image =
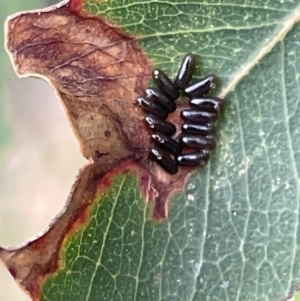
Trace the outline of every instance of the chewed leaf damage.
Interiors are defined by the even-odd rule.
[[[102,175],[128,160],[135,162],[148,171],[152,181],[152,190],[156,192],[154,218],[164,218],[167,214],[166,204],[175,190],[181,189],[187,173],[193,170],[193,167],[184,167],[174,176],[169,175],[158,165],[149,160],[149,149],[152,144],[151,137],[151,132],[136,102],[136,98],[143,93],[148,84],[151,77],[152,65],[143,52],[137,45],[137,38],[123,34],[119,29],[102,19],[85,15],[84,13],[74,13],[74,5],[80,8],[80,2],[69,2],[65,1],[62,5],[37,12],[22,13],[9,19],[6,25],[7,31],[7,48],[16,71],[21,76],[37,76],[47,80],[55,89],[65,108],[75,134],[79,141],[83,155],[94,162],[94,168],[96,176]],[[184,107],[180,103],[175,112],[170,116],[169,122],[181,126],[180,112]]]

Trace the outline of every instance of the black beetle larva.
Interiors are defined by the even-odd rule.
[[[156,100],[158,102],[165,107],[168,111],[170,113],[174,112],[176,108],[176,105],[174,101],[166,96],[158,90],[154,88],[147,88],[146,90],[147,98]]]
[[[177,162],[176,162],[166,153],[160,149],[158,148],[151,148],[150,153],[151,157],[165,170],[169,173],[172,174],[174,174],[178,172],[178,167]]]
[[[187,122],[182,125],[182,131],[185,132],[197,134],[204,135],[214,134],[216,129],[214,125],[209,123],[198,124],[190,122]]]
[[[193,166],[198,165],[204,165],[208,160],[210,156],[209,153],[209,151],[205,150],[201,151],[195,152],[181,154],[176,157],[176,160],[179,165]]]
[[[158,132],[154,132],[154,134],[152,134],[152,138],[153,138],[155,142],[168,151],[176,155],[180,153],[181,151],[181,149],[179,143],[170,137]]]
[[[176,100],[179,96],[179,92],[177,88],[175,86],[162,70],[158,69],[154,69],[152,73],[152,76],[156,84],[161,91],[163,93],[167,96],[171,97],[172,100]]]
[[[190,100],[190,105],[191,107],[200,109],[200,110],[204,108],[211,108],[216,111],[221,110],[219,109],[223,106],[224,102],[222,99],[215,97],[205,97],[201,98],[194,98]]]
[[[185,120],[192,121],[196,123],[198,122],[209,121],[215,121],[217,118],[217,113],[198,110],[192,109],[181,110],[181,118]]]
[[[178,72],[177,76],[175,80],[175,86],[183,90],[186,88],[190,81],[192,77],[195,70],[196,63],[195,56],[191,54],[187,54],[184,58]]]
[[[168,114],[168,112],[163,106],[156,102],[143,97],[139,97],[138,96],[137,101],[139,104],[144,110],[153,114],[160,118],[165,119],[167,118]]]
[[[155,116],[153,115],[149,115],[145,117],[145,119],[147,122],[149,126],[149,127],[158,132],[164,133],[165,134],[171,136],[176,133],[176,128],[173,124],[166,121],[161,120]]]
[[[186,134],[181,136],[179,141],[180,143],[181,144],[188,147],[199,149],[212,149],[215,147],[215,143],[211,136],[204,136],[196,135]]]

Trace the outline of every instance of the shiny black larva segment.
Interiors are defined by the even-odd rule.
[[[169,97],[173,100],[176,100],[179,96],[179,92],[178,90],[172,82],[162,70],[158,69],[154,69],[152,73],[152,76],[156,84],[162,93]]]
[[[210,75],[206,77],[201,79],[195,83],[191,85],[184,90],[187,95],[191,97],[197,97],[202,96],[210,91],[210,89],[212,89],[216,87],[216,78],[214,75]]]
[[[192,121],[196,123],[200,123],[214,121],[217,119],[217,113],[213,112],[196,110],[194,109],[185,109],[187,110],[182,110],[181,114],[181,118],[184,120]]]
[[[180,89],[184,90],[188,85],[194,73],[196,65],[196,61],[195,56],[189,53],[184,58],[178,72],[177,76],[175,80],[175,86]]]
[[[219,111],[224,104],[224,102],[222,99],[215,97],[204,97],[200,98],[194,98],[190,100],[190,106],[193,108],[201,109],[206,108],[210,108],[216,111]]]
[[[154,160],[165,170],[169,173],[172,174],[176,174],[178,171],[178,165],[176,161],[171,158],[168,154],[157,147],[158,148],[151,148],[150,153],[150,157]]]
[[[170,113],[174,112],[176,108],[176,104],[175,104],[174,100],[173,100],[166,96],[157,89],[153,88],[147,88],[145,92],[146,92],[147,98],[155,100],[165,107],[168,111]]]
[[[176,131],[176,127],[172,124],[166,121],[161,120],[153,115],[147,115],[145,119],[151,129],[155,130],[155,131],[163,133],[167,135],[172,136]]]
[[[209,151],[205,150],[201,151],[181,154],[176,157],[176,160],[179,165],[192,166],[199,165],[203,165],[208,161],[210,156]]]
[[[161,105],[155,101],[142,97],[138,97],[137,100],[138,104],[146,111],[153,114],[158,117],[162,119],[166,119],[168,115],[168,111]]]
[[[154,132],[154,134],[152,134],[152,137],[155,142],[166,150],[176,155],[180,153],[181,152],[181,148],[178,142],[173,139],[170,137],[158,132]]]
[[[182,131],[184,132],[197,134],[206,136],[207,135],[215,134],[216,129],[214,125],[209,123],[198,124],[191,122],[187,122],[182,125]]]
[[[205,149],[209,150],[214,148],[215,146],[215,142],[211,137],[196,135],[189,135],[187,134],[180,137],[180,144],[185,146],[188,147],[200,149]]]

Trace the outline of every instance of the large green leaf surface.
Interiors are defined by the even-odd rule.
[[[94,204],[88,223],[66,242],[66,247],[62,252],[62,269],[47,279],[42,290],[42,300],[87,300],[154,300],[174,301],[233,300],[282,300],[295,292],[300,282],[300,193],[299,189],[300,149],[300,27],[298,23],[300,16],[299,1],[222,1],[127,1],[123,0],[99,2],[88,0],[85,5],[88,11],[103,16],[115,24],[120,25],[126,32],[139,37],[139,43],[153,63],[174,77],[182,56],[188,51],[199,55],[203,68],[196,73],[216,73],[222,80],[221,95],[225,97],[228,104],[219,121],[218,147],[207,166],[199,170],[189,181],[183,191],[175,196],[170,204],[168,219],[160,223],[154,222],[151,216],[151,208],[141,197],[136,179],[130,175],[116,177],[112,187]]]

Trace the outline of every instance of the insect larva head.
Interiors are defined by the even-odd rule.
[[[209,78],[210,85],[209,85],[211,89],[215,89],[217,84],[217,79],[215,75],[211,75]]]
[[[155,156],[157,160],[161,160],[162,158],[162,156],[158,150],[154,148],[151,148],[151,153]]]
[[[152,138],[162,144],[163,143],[165,142],[163,138],[161,137],[159,137],[161,136],[157,134],[153,134],[152,137]]]
[[[153,77],[156,78],[160,77],[162,72],[161,71],[160,69],[154,69],[152,73]]]
[[[150,128],[154,128],[155,127],[155,123],[153,119],[149,116],[146,116],[145,120],[146,120],[150,127]]]
[[[138,97],[136,100],[141,107],[143,102],[144,101],[142,97]]]
[[[210,150],[208,149],[204,149],[203,148],[202,153],[208,155],[210,152]],[[205,165],[205,162],[204,163]]]

